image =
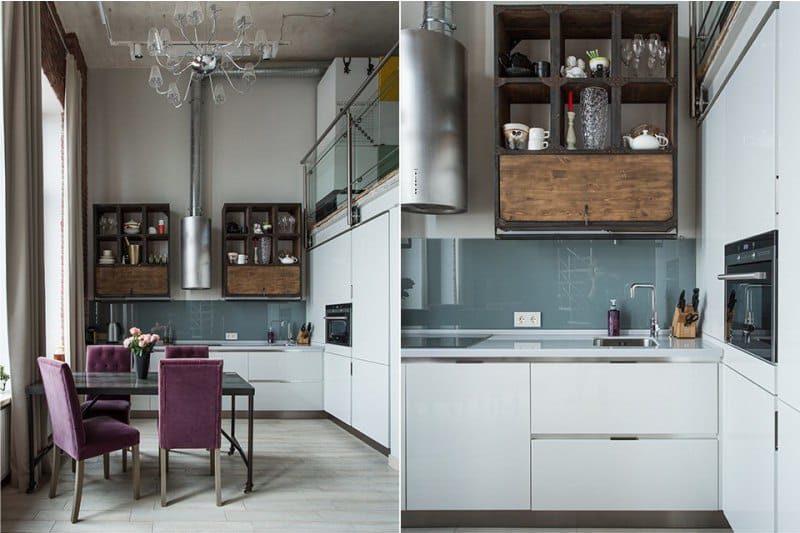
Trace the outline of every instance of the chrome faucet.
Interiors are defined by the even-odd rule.
[[[641,288],[651,289],[651,307],[650,330],[650,336],[654,338],[658,336],[659,330],[656,307],[656,288],[654,284],[633,283],[630,287],[630,298],[634,298],[636,289]]]

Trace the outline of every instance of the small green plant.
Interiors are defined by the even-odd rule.
[[[2,365],[0,365],[0,391],[5,391],[6,385],[7,383],[10,378],[9,374],[5,371],[5,367]]]

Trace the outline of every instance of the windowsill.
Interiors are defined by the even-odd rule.
[[[0,408],[2,408],[11,403],[11,392],[7,390],[3,392],[0,392]]]

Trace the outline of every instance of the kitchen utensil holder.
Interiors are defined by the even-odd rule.
[[[699,319],[694,321],[687,326],[686,321],[687,316],[691,316],[697,314],[693,306],[687,304],[682,312],[679,308],[675,308],[672,321],[671,330],[672,336],[676,338],[697,338]]]

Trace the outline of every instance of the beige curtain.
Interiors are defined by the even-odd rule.
[[[3,2],[3,80],[5,155],[6,233],[5,238],[8,327],[6,337],[8,344],[12,393],[10,461],[12,485],[21,488],[26,486],[28,471],[28,426],[25,387],[39,378],[35,359],[45,353],[45,332],[42,204],[43,200],[41,90],[42,71],[41,66],[40,2]],[[37,408],[35,415],[35,445],[42,446],[44,434],[43,421]]]
[[[81,173],[82,165],[82,123],[81,119],[82,93],[82,79],[73,54],[67,54],[65,87],[63,141],[64,145],[64,245],[64,274],[65,344],[66,356],[73,370],[80,371],[85,368],[84,327],[84,283]]]

